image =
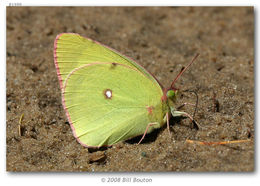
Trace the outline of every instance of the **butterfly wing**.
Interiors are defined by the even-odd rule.
[[[158,84],[157,80],[141,66],[129,58],[110,48],[97,42],[92,40],[73,33],[62,33],[56,37],[54,44],[54,58],[57,71],[60,83],[60,87],[63,88],[64,81],[71,71],[81,66],[86,64],[90,64],[94,62],[111,62],[123,64],[127,65],[140,71],[145,74],[145,76],[152,80],[154,83]]]
[[[137,136],[144,133],[146,128],[149,123],[159,123],[150,128],[149,132],[155,128],[160,127],[163,123],[163,119],[166,113],[161,100],[163,93],[161,87],[148,78],[141,72],[134,67],[118,63],[111,63],[93,62],[74,69],[67,77],[64,83],[63,96],[63,104],[68,118],[76,138],[82,145],[90,147],[97,147],[109,145]]]

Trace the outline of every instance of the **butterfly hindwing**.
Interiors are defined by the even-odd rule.
[[[82,145],[97,147],[107,145],[111,145],[123,140],[143,134],[148,124],[154,122],[159,122],[154,127],[159,127],[162,122],[165,115],[161,101],[162,91],[160,87],[135,68],[123,64],[104,62],[92,62],[91,64],[87,64],[73,70],[67,77],[64,83],[63,96],[63,103],[75,136]]]

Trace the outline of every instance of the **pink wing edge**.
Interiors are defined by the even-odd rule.
[[[64,34],[73,34],[78,35],[80,34],[70,33],[62,33],[58,35],[57,35],[55,40],[54,43],[54,61],[59,82],[61,91],[62,100],[62,104],[64,109],[72,130],[73,135],[80,144],[85,147],[89,148],[93,148],[108,147],[112,146],[112,145],[94,146],[90,146],[82,142],[76,134],[76,131],[70,116],[67,108],[65,102],[64,93],[64,89],[62,80],[60,70],[58,64],[56,51],[57,49],[57,42],[60,37]]]
[[[56,51],[57,49],[57,42],[61,36],[65,34],[69,34],[78,35],[85,38],[89,40],[105,47],[131,60],[136,63],[140,67],[154,78],[157,82],[163,91],[163,87],[156,77],[147,70],[141,65],[131,58],[122,54],[114,49],[107,46],[99,42],[86,37],[76,33],[61,33],[56,36],[54,43],[54,62],[59,81],[62,97],[62,104],[71,127],[73,134],[73,135],[80,144],[85,147],[90,148],[110,147],[113,145],[92,146],[90,146],[82,142],[76,134],[76,130],[75,129],[72,121],[65,103],[64,94],[64,89],[62,80],[59,67],[58,64]],[[74,72],[77,69],[74,69],[70,74]]]

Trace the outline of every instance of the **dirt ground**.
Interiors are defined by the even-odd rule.
[[[7,20],[6,87],[6,171],[183,171],[234,171],[254,171],[254,11],[253,7],[121,7],[7,7]],[[199,97],[198,109],[194,119],[202,126],[198,130],[190,128],[190,121],[185,118],[177,118],[171,119],[171,127],[172,137],[169,137],[166,126],[148,135],[141,145],[137,145],[138,138],[117,144],[110,148],[103,148],[96,150],[85,148],[78,143],[73,135],[61,103],[61,94],[53,57],[53,45],[56,35],[64,32],[74,32],[98,41],[109,46],[134,59],[155,75],[164,86],[168,87],[178,73],[196,54],[200,53],[199,57],[189,70],[177,81],[176,86],[182,90],[189,90],[196,91]],[[251,140],[248,142],[223,145],[203,145],[186,143],[186,139],[204,141]],[[178,101],[178,105],[187,102],[196,103],[196,98],[193,93],[183,92]],[[181,109],[191,114],[194,110],[194,106],[186,106]],[[19,129],[19,118],[24,115]]]

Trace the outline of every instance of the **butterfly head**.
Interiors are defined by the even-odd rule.
[[[177,97],[178,93],[178,90],[176,89],[171,89],[167,91],[166,94],[167,99],[169,99],[173,101],[175,101]]]
[[[169,89],[165,89],[162,97],[161,100],[164,102],[168,101],[169,103],[169,100],[173,102],[175,102],[179,94],[179,89],[173,88],[167,88]]]

